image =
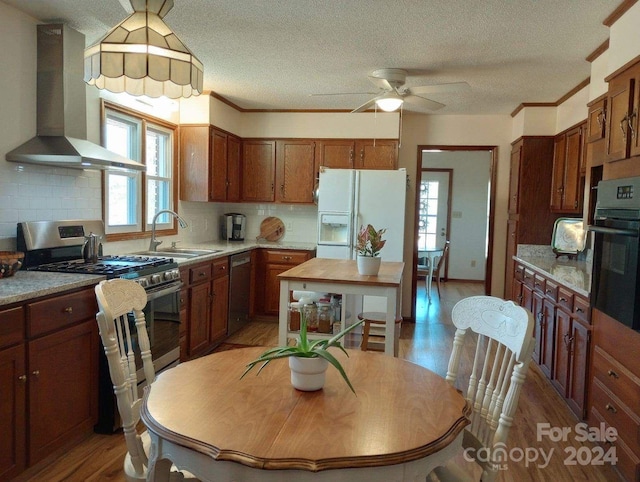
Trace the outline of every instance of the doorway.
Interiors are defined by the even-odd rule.
[[[448,262],[445,268],[444,277],[454,280],[475,283],[482,283],[485,294],[491,294],[492,256],[493,248],[497,153],[497,146],[418,146],[416,169],[415,219],[412,293],[412,319],[416,319],[418,251],[421,245],[430,242],[439,247],[447,240],[452,240]],[[433,180],[438,182],[438,209],[446,209],[444,214],[435,214],[433,206],[431,224],[424,218],[424,213],[431,207],[424,203],[425,189],[424,183]],[[448,202],[440,198],[440,187],[449,177]],[[433,192],[427,195],[435,199]]]

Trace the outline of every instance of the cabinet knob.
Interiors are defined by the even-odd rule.
[[[70,306],[63,309],[64,314],[65,313],[70,314],[73,312],[73,308]]]
[[[32,373],[33,376],[35,377],[39,377],[40,373],[40,371],[38,370],[34,370]]]
[[[200,277],[205,277],[206,275],[206,273],[204,272],[199,272],[198,275]]]
[[[615,371],[610,369],[607,373],[610,377],[617,379],[619,378],[619,376]]]
[[[578,307],[577,309],[576,307],[576,312],[580,313],[584,313],[584,310],[582,308]]]
[[[617,409],[612,405],[609,403],[607,403],[605,407],[607,411],[609,411],[614,414],[617,413]]]
[[[23,383],[25,383],[27,379],[27,376],[23,374],[18,377],[18,380]]]
[[[561,297],[559,299],[560,302],[566,302],[569,300],[565,299],[567,298]]]

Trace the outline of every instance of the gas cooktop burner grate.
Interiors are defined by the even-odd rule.
[[[70,273],[87,274],[106,275],[112,277],[120,276],[127,273],[149,273],[154,271],[158,271],[169,265],[175,266],[172,258],[142,256],[134,255],[115,255],[100,257],[97,263],[87,263],[82,260],[66,261],[44,264],[30,268],[30,270],[40,271]]]

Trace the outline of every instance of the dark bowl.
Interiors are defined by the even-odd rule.
[[[13,276],[20,268],[24,257],[24,253],[15,251],[0,251],[0,278],[7,278]]]

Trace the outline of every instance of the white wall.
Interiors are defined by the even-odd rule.
[[[275,138],[279,137],[302,138],[398,138],[399,132],[399,113],[326,113],[322,114],[312,113],[244,113],[243,117],[241,137],[256,137]]]
[[[493,257],[493,268],[491,282],[493,295],[502,296],[504,285],[507,210],[511,141],[511,115],[464,116],[424,115],[406,114],[403,121],[402,146],[400,150],[399,167],[406,168],[410,181],[407,208],[404,255],[406,260],[412,260],[414,231],[416,184],[416,176],[418,157],[417,145],[482,146],[498,146],[497,173],[495,231]],[[410,312],[411,288],[411,269],[405,269],[403,288],[403,315],[407,316]]]
[[[556,107],[525,107],[513,118],[511,134],[511,142],[523,136],[533,136],[554,135],[556,126]]]
[[[441,152],[426,152],[422,154],[422,168],[434,168],[453,169],[453,183],[450,195],[452,213],[459,213],[459,216],[452,216],[450,231],[448,235],[451,242],[448,271],[448,278],[466,280],[485,280],[486,247],[488,220],[488,192],[490,177],[491,154],[487,151],[443,151]],[[476,260],[476,267],[471,267],[472,260]]]
[[[557,108],[557,115],[556,120],[555,133],[559,133],[587,119],[588,113],[587,103],[589,102],[589,87],[586,86],[568,99]]]
[[[636,3],[619,19],[614,23],[610,29],[610,36],[607,75],[615,71],[640,54],[640,28],[637,27],[640,25],[640,4]]]
[[[36,135],[36,20],[0,2],[0,43],[3,47],[0,51],[0,64],[2,68],[0,81],[0,250],[15,250],[16,225],[19,221],[65,219],[101,219],[101,182],[99,172],[26,165],[5,161],[5,154]]]

